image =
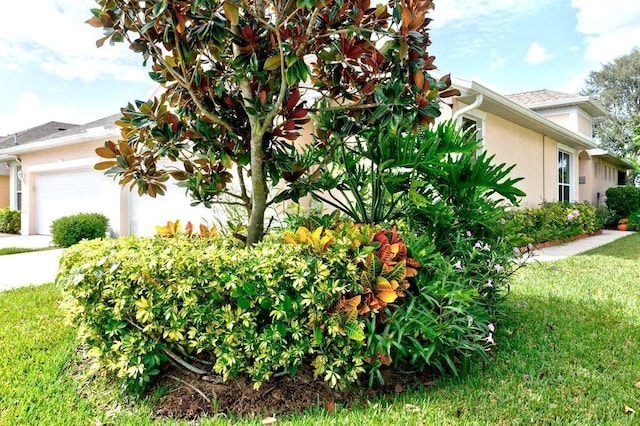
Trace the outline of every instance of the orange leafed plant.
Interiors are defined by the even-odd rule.
[[[179,218],[174,222],[170,221],[169,220],[165,226],[155,226],[156,235],[163,237],[174,237],[181,234],[193,237],[210,238],[214,238],[219,236],[219,233],[215,225],[210,226],[210,227],[204,224],[200,224],[198,234],[194,233],[194,226],[189,220],[186,225],[184,231],[181,230],[181,224]]]

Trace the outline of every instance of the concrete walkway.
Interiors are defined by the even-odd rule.
[[[603,230],[602,234],[589,237],[564,244],[545,248],[534,251],[534,255],[532,259],[535,261],[553,261],[563,259],[592,249],[609,243],[625,236],[633,234],[633,232],[629,231]]]
[[[54,281],[56,276],[60,257],[64,249],[53,249],[41,251],[0,256],[0,292],[13,288],[31,285],[38,285]],[[633,233],[628,231],[605,230],[602,234],[560,245],[534,251],[534,256],[529,260],[540,261],[552,261],[566,258],[608,243]],[[27,248],[39,248],[52,247],[51,237],[38,235],[26,236],[0,234],[0,248],[14,247]]]
[[[31,285],[38,285],[54,281],[57,271],[60,257],[64,249],[52,249],[49,250],[0,256],[0,291]],[[53,247],[50,236],[45,236],[37,235],[27,236],[4,234],[0,234],[0,248],[16,247],[19,248],[40,248]]]

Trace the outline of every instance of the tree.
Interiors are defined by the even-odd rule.
[[[603,148],[621,155],[639,155],[640,148],[632,139],[634,129],[639,123],[638,118],[640,114],[640,52],[639,48],[634,48],[631,53],[619,57],[603,66],[601,70],[591,72],[585,83],[586,85],[581,94],[591,96],[603,105],[609,114],[594,120],[594,132]]]
[[[152,62],[151,78],[166,90],[158,98],[144,102],[138,101],[122,109],[122,141],[109,141],[96,152],[107,160],[95,166],[120,179],[120,184],[138,188],[139,194],[162,195],[166,189],[165,183],[171,176],[187,189],[195,204],[221,201],[245,207],[248,217],[247,244],[253,244],[261,238],[264,231],[265,209],[274,202],[301,195],[294,191],[276,193],[275,187],[283,179],[288,183],[317,179],[318,159],[299,150],[296,142],[311,113],[319,114],[340,112],[350,123],[350,134],[340,134],[345,138],[384,123],[395,132],[408,132],[433,121],[439,114],[439,96],[450,94],[448,77],[436,82],[427,72],[434,69],[434,57],[429,56],[428,13],[435,6],[431,0],[393,0],[388,4],[371,5],[369,0],[196,0],[190,1],[168,0],[129,1],[125,0],[97,0],[98,6],[88,24],[105,29],[105,35],[96,44],[128,42],[131,49]],[[323,120],[327,127],[317,129],[314,144],[324,144],[339,123]],[[237,190],[232,187],[232,168],[238,180]]]

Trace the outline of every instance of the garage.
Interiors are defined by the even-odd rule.
[[[185,194],[185,189],[177,186],[175,182],[168,181],[167,186],[167,191],[165,195],[152,198],[147,195],[138,196],[135,187],[130,195],[130,234],[150,236],[154,234],[156,225],[164,225],[169,221],[175,221],[179,219],[184,226],[188,220],[196,226],[202,223],[219,225],[217,219],[225,217],[224,208],[215,204],[210,210],[201,205],[193,207],[189,204],[193,201]]]
[[[103,212],[101,196],[101,184],[102,174],[92,169],[80,169],[36,174],[35,179],[35,196],[36,230],[37,234],[47,235],[51,234],[50,228],[53,221],[61,217],[83,212]]]

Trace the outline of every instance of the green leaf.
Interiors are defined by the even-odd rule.
[[[244,297],[241,297],[236,300],[239,307],[244,310],[248,310],[251,308],[251,304],[249,300],[248,299]]]
[[[364,332],[357,322],[350,322],[344,325],[344,329],[346,334],[349,339],[357,341],[362,341],[366,338]]]
[[[296,4],[298,8],[302,8],[307,10],[311,10],[315,3],[315,0],[297,0],[296,3]]]

